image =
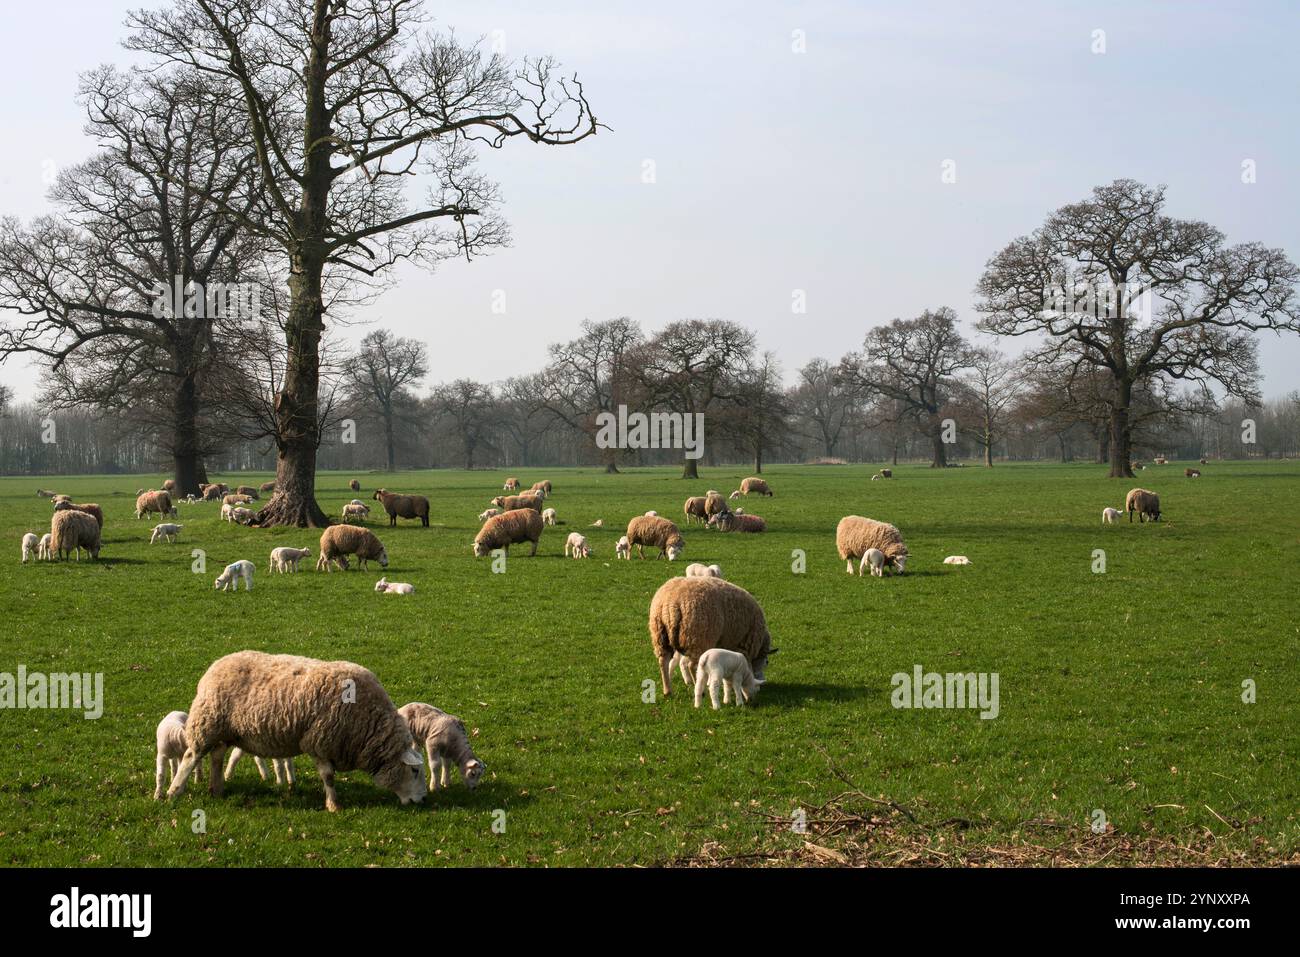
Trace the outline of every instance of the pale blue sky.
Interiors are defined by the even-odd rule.
[[[582,320],[631,315],[650,329],[683,317],[721,317],[751,326],[791,373],[814,355],[834,359],[859,345],[868,326],[945,304],[973,323],[973,288],[988,257],[1057,208],[1120,176],[1168,185],[1171,214],[1209,220],[1235,241],[1258,240],[1300,257],[1300,140],[1296,122],[1300,72],[1292,45],[1300,29],[1300,6],[1284,3],[1038,3],[686,2],[450,0],[428,4],[429,12],[467,38],[503,30],[509,54],[549,52],[581,74],[599,117],[614,128],[577,148],[557,150],[515,144],[483,162],[502,184],[515,247],[471,264],[449,263],[433,274],[404,268],[398,284],[361,317],[432,343],[431,383],[464,375],[491,381],[540,367],[546,343],[571,337]],[[142,0],[57,0],[49,5],[7,5],[0,122],[9,135],[0,165],[0,212],[28,217],[45,210],[43,170],[81,160],[91,151],[74,98],[77,72],[103,62],[130,62],[119,46],[124,12]],[[1300,337],[1268,338],[1261,349],[1266,396],[1300,388]],[[0,374],[24,399],[34,392],[31,370],[11,360]],[[806,289],[808,314],[791,315],[791,295]],[[1241,183],[1242,160],[1256,161],[1258,182]],[[506,291],[507,315],[490,311],[496,289]],[[640,182],[645,159],[656,163],[657,183]],[[957,183],[941,183],[941,165],[956,162]],[[791,52],[794,30],[806,34],[806,53]],[[1097,29],[1105,31],[1106,53],[1090,52]]]

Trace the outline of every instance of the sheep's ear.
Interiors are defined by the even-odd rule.
[[[413,747],[404,751],[401,756],[402,763],[414,766],[423,766],[423,759],[417,750]]]
[[[768,657],[773,656],[778,653],[780,649],[776,647],[771,647],[768,652]]]

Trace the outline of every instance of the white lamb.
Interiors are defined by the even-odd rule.
[[[723,577],[719,566],[715,564],[709,565],[705,565],[701,563],[693,563],[688,565],[685,571],[685,577],[714,577],[722,579]]]
[[[490,518],[501,513],[499,508],[488,508],[478,515],[478,519],[480,523],[485,522]]]
[[[214,582],[214,589],[219,589],[223,591],[232,590],[237,591],[240,578],[246,583],[246,591],[251,591],[255,567],[252,561],[244,560],[239,560],[227,566]]]
[[[863,554],[857,575],[861,576],[864,569],[870,566],[870,574],[875,577],[883,577],[883,572],[885,561],[885,555],[880,549],[870,548]]]
[[[370,510],[365,504],[357,502],[350,502],[343,507],[342,512],[342,517],[345,522],[354,518],[364,521],[368,515]]]
[[[155,800],[160,800],[163,793],[163,783],[164,765],[168,768],[170,775],[174,777],[187,746],[184,735],[187,712],[174,711],[167,714],[159,723],[156,730],[156,749]],[[195,764],[192,776],[196,782],[199,777],[199,765]]]
[[[251,523],[255,516],[255,512],[246,508],[236,506],[232,509],[231,516],[231,521],[243,525],[247,525]]]
[[[555,526],[557,523],[557,511],[553,508],[547,508],[541,512],[541,516],[544,524],[550,526]]]
[[[873,474],[871,477],[870,481],[876,481],[880,479],[882,477],[878,474]]]
[[[729,697],[737,707],[751,701],[761,688],[763,682],[754,677],[748,658],[742,653],[715,647],[707,650],[700,656],[695,673],[695,707],[700,707],[706,684],[714,711],[720,709],[719,692],[721,690],[721,703],[728,703]]]
[[[38,545],[38,558],[42,560],[52,560],[51,547],[51,533],[46,533],[40,537]]]
[[[1122,511],[1112,507],[1106,507],[1102,513],[1102,518],[1103,524],[1113,524],[1122,516]]]
[[[647,517],[657,517],[658,513],[654,510],[650,510],[643,514]]]
[[[585,536],[576,532],[571,532],[567,537],[564,549],[564,554],[566,557],[581,558],[586,558],[590,557],[591,549]]]
[[[153,528],[150,540],[150,545],[164,539],[170,543],[174,543],[177,535],[184,525],[171,523],[160,523]]]
[[[414,593],[415,589],[412,584],[406,583],[394,582],[390,583],[385,578],[381,578],[376,584],[375,591],[379,593],[386,593],[408,595]]]
[[[630,560],[630,542],[625,534],[616,542],[616,558],[622,558]]]
[[[967,556],[949,556],[944,559],[944,564],[955,565],[968,565],[972,564],[970,560]]]
[[[36,560],[36,550],[39,544],[39,540],[34,533],[27,533],[22,536],[21,543],[21,563],[26,563],[30,560]]]
[[[311,552],[310,548],[297,549],[292,547],[282,546],[271,550],[269,558],[269,570],[280,573],[295,572],[299,571],[299,561],[310,556]]]

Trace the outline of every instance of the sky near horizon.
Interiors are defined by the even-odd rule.
[[[582,320],[632,316],[649,331],[680,318],[722,318],[745,324],[780,358],[788,381],[813,356],[834,360],[859,347],[869,327],[947,304],[969,328],[976,321],[974,287],[988,258],[1064,204],[1085,198],[1093,187],[1123,177],[1168,186],[1166,213],[1211,222],[1232,242],[1259,241],[1300,260],[1300,71],[1292,46],[1300,27],[1300,5],[1283,3],[896,3],[711,0],[707,3],[550,0],[545,4],[488,0],[428,2],[437,26],[503,43],[509,56],[548,52],[581,77],[598,118],[613,128],[575,147],[551,150],[520,142],[483,156],[482,169],[500,182],[514,245],[485,258],[444,263],[432,273],[404,264],[391,288],[338,333],[353,342],[377,325],[429,342],[431,370],[424,387],[463,376],[493,382],[542,367],[547,343],[573,338]],[[132,63],[122,43],[126,11],[159,0],[55,0],[54,4],[8,6],[0,122],[11,133],[0,167],[0,214],[28,219],[45,212],[48,174],[93,153],[75,97],[78,73],[104,62]],[[1273,398],[1300,387],[1300,337],[1264,335],[1260,350],[1264,395]],[[25,401],[36,393],[36,369],[20,358],[0,365],[0,380]],[[1244,161],[1253,161],[1257,181],[1243,183]],[[791,311],[800,290],[807,313]],[[1105,53],[1093,51],[1103,30]]]

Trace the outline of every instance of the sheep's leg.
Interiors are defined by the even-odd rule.
[[[338,812],[339,806],[334,785],[334,767],[329,761],[318,758],[314,758],[325,791],[326,801],[326,809],[331,812]]]
[[[709,684],[709,691],[712,708],[717,711],[720,707],[719,696],[719,685],[721,682],[715,677],[710,677]]]
[[[243,756],[243,752],[239,747],[234,747],[230,749],[229,757],[224,770],[224,778],[228,780],[232,777],[235,766]]]
[[[743,685],[741,677],[738,675],[732,679],[732,698],[735,706],[742,706],[744,702],[743,693]]]
[[[671,657],[660,657],[659,661],[660,665],[662,686],[665,697],[671,695]]]
[[[429,770],[429,790],[435,790],[437,786],[437,778],[435,770],[435,759],[433,749],[426,740],[425,745],[426,762]]]
[[[731,698],[730,694],[731,688],[731,679],[727,678],[721,678],[718,683],[721,685],[722,703],[725,704],[731,703]]]
[[[162,796],[163,790],[162,786],[165,762],[170,767],[171,761],[165,758],[163,752],[159,750],[156,756],[155,790],[154,795],[154,800],[160,800]]]
[[[846,569],[848,574],[852,575],[854,571],[852,559],[851,558],[846,561]]]
[[[174,798],[184,793],[189,778],[202,756],[192,747],[187,747],[167,792],[168,798]]]
[[[703,697],[705,683],[697,680],[694,693],[694,707],[699,708],[701,705]]]
[[[536,554],[539,542],[538,540],[533,540],[531,543],[530,557],[534,557]]]
[[[686,686],[690,686],[694,678],[692,669],[693,664],[687,656],[679,653],[675,657],[678,659],[679,671]]]
[[[224,790],[224,778],[222,774],[222,762],[227,748],[223,745],[213,749],[209,756],[209,770],[210,774],[209,791],[212,797],[221,797]]]
[[[264,781],[268,780],[268,771],[266,761],[262,758],[255,755],[253,759],[260,778]],[[278,783],[278,772],[276,776]]]
[[[450,786],[451,782],[451,769],[450,764],[445,757],[440,756],[440,783],[442,788],[446,788]]]
[[[642,544],[638,543],[637,548],[638,546],[638,553],[640,559],[644,559],[644,552]]]

